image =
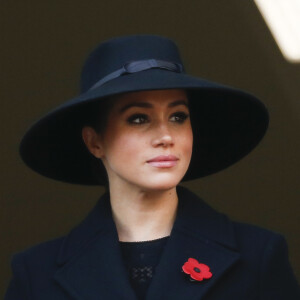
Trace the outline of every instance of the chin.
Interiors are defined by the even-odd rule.
[[[147,190],[158,191],[164,191],[172,189],[176,187],[180,182],[183,176],[179,178],[177,177],[175,178],[171,176],[152,176],[151,180],[148,180],[146,184],[145,182],[144,188]]]

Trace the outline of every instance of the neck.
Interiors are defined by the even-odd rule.
[[[170,235],[176,215],[178,200],[176,191],[176,187],[167,190],[153,191],[143,191],[130,188],[129,189],[119,188],[117,189],[110,187],[110,198],[113,216],[120,241],[125,241],[129,242],[134,241],[143,241],[156,239]]]

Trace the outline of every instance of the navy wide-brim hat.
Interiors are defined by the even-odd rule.
[[[21,141],[20,150],[21,157],[27,165],[35,171],[45,176],[65,182],[89,185],[105,184],[105,168],[94,156],[89,153],[83,142],[81,135],[81,130],[91,111],[96,103],[111,96],[129,92],[149,90],[174,89],[185,89],[188,95],[194,139],[193,152],[190,166],[183,180],[196,179],[219,171],[233,164],[249,153],[261,140],[268,126],[268,114],[266,108],[256,97],[243,91],[191,76],[186,74],[177,47],[174,42],[164,37],[149,35],[136,35],[111,39],[99,45],[89,56],[83,68],[81,80],[82,84],[82,92],[79,96],[64,103],[53,110],[35,123],[27,132]]]

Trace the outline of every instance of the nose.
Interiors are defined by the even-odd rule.
[[[158,128],[156,128],[155,133],[155,135],[152,141],[152,145],[155,147],[160,147],[158,146],[165,147],[173,146],[174,142],[173,136],[167,126],[163,125]]]

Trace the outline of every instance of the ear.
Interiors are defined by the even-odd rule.
[[[92,154],[97,158],[102,158],[104,154],[101,140],[101,136],[95,130],[95,129],[89,126],[86,126],[82,128],[82,137],[84,142],[86,146],[90,152]]]

